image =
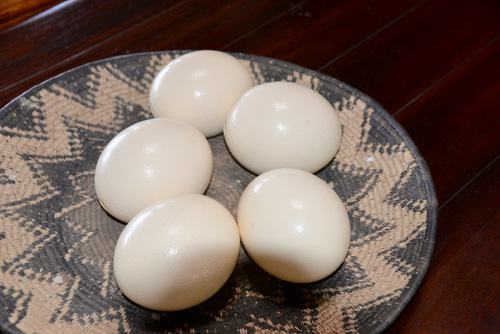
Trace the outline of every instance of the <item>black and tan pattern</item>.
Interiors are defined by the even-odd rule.
[[[208,301],[189,310],[169,313],[146,310],[133,304],[120,294],[114,281],[111,264],[115,242],[124,226],[104,213],[96,199],[93,183],[93,170],[99,154],[110,139],[128,125],[149,117],[148,92],[153,79],[160,68],[182,52],[160,52],[125,56],[101,61],[73,70],[39,85],[0,110],[0,330],[14,333],[68,333],[73,332],[112,333],[162,332],[211,333],[364,333],[379,332],[389,325],[409,301],[423,278],[433,247],[436,219],[436,201],[432,182],[424,162],[406,133],[381,107],[359,92],[332,78],[285,62],[241,54],[236,55],[253,72],[256,83],[282,80],[295,81],[318,90],[334,105],[340,116],[344,133],[340,151],[331,164],[318,173],[338,192],[348,209],[352,226],[352,243],[346,261],[334,275],[320,282],[306,285],[289,284],[273,278],[261,271],[242,251],[235,271],[221,291]],[[239,196],[254,175],[242,169],[227,152],[222,136],[210,139],[215,158],[214,178],[206,194],[219,200],[235,214]]]

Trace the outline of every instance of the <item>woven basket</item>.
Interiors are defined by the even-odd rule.
[[[115,243],[124,226],[106,214],[99,205],[94,191],[93,172],[100,153],[111,138],[132,123],[151,117],[148,100],[150,86],[157,72],[168,62],[186,51],[175,51],[128,55],[99,61],[74,69],[33,88],[0,110],[0,330],[11,333],[137,333],[160,332],[179,333],[376,333],[385,329],[409,302],[423,279],[432,252],[437,221],[437,202],[430,174],[416,147],[401,126],[378,104],[362,93],[328,76],[288,63],[267,58],[242,54],[233,54],[249,68],[257,83],[286,80],[300,83],[318,91],[329,100],[339,114],[343,129],[343,138],[339,152],[330,165],[316,174],[333,187],[342,199],[350,216],[352,231],[349,254],[341,268],[328,278],[312,284],[290,284],[271,277],[256,266],[242,250],[236,268],[225,286],[213,297],[201,305],[180,312],[156,312],[139,307],[125,298],[119,291],[115,282],[111,265]],[[222,136],[209,139],[214,155],[214,178],[206,194],[220,201],[235,215],[239,197],[246,186],[255,176],[239,166],[228,152]]]

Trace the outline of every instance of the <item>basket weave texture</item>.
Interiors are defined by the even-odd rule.
[[[149,88],[156,74],[165,64],[186,51],[171,51],[129,55],[107,59],[76,68],[35,87],[0,110],[0,330],[13,333],[134,333],[162,332],[179,333],[376,333],[385,329],[409,302],[425,275],[432,251],[437,220],[437,203],[432,181],[424,160],[402,127],[378,104],[362,93],[335,79],[289,63],[267,58],[243,54],[233,54],[248,67],[257,83],[283,80],[297,82],[317,90],[333,105],[342,122],[343,138],[339,152],[329,165],[316,174],[335,188],[348,210],[352,229],[350,250],[344,264],[331,276],[319,282],[304,285],[287,283],[271,277],[256,266],[242,249],[236,268],[225,286],[213,297],[199,306],[180,312],[154,312],[135,305],[120,293],[114,280],[111,263],[115,244],[124,225],[107,215],[99,205],[94,190],[93,172],[100,153],[111,138],[127,126],[151,116],[148,99]],[[209,139],[214,155],[214,176],[206,194],[220,201],[235,215],[239,197],[246,186],[255,176],[238,165],[228,152],[222,135]]]

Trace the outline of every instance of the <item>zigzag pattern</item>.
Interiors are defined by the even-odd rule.
[[[93,189],[93,169],[100,153],[108,141],[124,127],[150,116],[148,101],[149,87],[159,69],[180,53],[168,52],[127,56],[98,62],[67,73],[31,90],[4,108],[0,114],[0,287],[0,321],[8,328],[29,332],[65,333],[70,332],[130,332],[177,331],[254,333],[263,331],[271,333],[331,332],[346,333],[371,332],[396,316],[396,306],[405,302],[408,289],[417,284],[425,268],[422,261],[422,252],[429,244],[429,199],[425,186],[426,178],[404,140],[374,107],[362,97],[355,97],[333,79],[277,61],[242,55],[237,55],[254,75],[256,83],[273,80],[295,81],[318,90],[335,106],[343,126],[343,139],[340,151],[330,165],[318,173],[337,191],[348,209],[352,226],[352,243],[347,259],[340,269],[328,279],[304,286],[285,283],[268,276],[250,260],[242,248],[236,270],[223,289],[206,303],[186,311],[171,313],[152,312],[136,306],[121,295],[114,281],[111,266],[114,244],[124,225],[110,218],[99,206]],[[216,198],[235,214],[239,195],[254,176],[240,167],[228,152],[221,136],[210,139],[215,161],[214,179],[206,194]]]

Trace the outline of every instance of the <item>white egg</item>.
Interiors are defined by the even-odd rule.
[[[185,54],[168,63],[157,75],[154,80],[150,92],[150,103],[153,115],[157,117],[170,117],[183,120],[195,126],[208,138],[222,133],[225,118],[232,104],[247,90],[253,86],[253,78],[245,66],[237,59],[231,55],[220,51],[202,50]]]
[[[247,253],[263,270],[280,279],[295,283],[308,283],[318,281],[332,274],[343,262],[347,254],[350,242],[350,223],[345,207],[336,192],[324,181],[311,173],[295,169],[276,169],[264,173],[255,178],[243,192],[238,206],[237,219],[241,240]]]
[[[126,223],[145,207],[168,196],[184,193],[204,193],[211,180],[213,168],[213,161],[212,152],[206,137],[194,127],[182,121],[171,119],[149,119],[130,126],[122,131],[110,141],[101,154],[97,163],[95,171],[95,189],[100,202],[109,214]]]
[[[341,140],[341,126],[337,114],[330,103],[316,91],[296,83],[288,82],[272,82],[256,86],[247,91],[234,105],[227,116],[224,129],[225,140],[230,151],[236,159],[245,167],[256,174],[262,173],[268,170],[279,168],[297,168],[313,173],[319,170],[332,160],[339,148]]]
[[[235,267],[239,253],[240,243],[237,225],[232,215],[222,204],[206,196],[197,194],[186,194],[171,197],[156,203],[146,208],[130,221],[121,234],[116,245],[113,262],[113,268],[116,281],[121,291],[130,299],[138,304],[150,309],[164,311],[173,311],[185,309],[199,304],[213,296],[227,281]]]

